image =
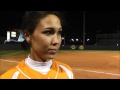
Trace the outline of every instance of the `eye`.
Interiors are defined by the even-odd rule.
[[[54,34],[53,33],[52,31],[44,31],[43,33],[49,36],[50,35]]]
[[[58,34],[61,35],[62,33],[62,31],[59,31]]]

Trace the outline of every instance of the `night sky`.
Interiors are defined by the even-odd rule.
[[[93,39],[93,43],[96,36],[96,33],[103,33],[101,34],[108,33],[117,33],[115,32],[120,31],[120,12],[118,11],[85,11],[85,28],[86,38],[91,38],[92,41]],[[65,35],[66,39],[75,38],[77,38],[82,39],[83,37],[83,11],[63,11],[65,12],[64,19],[66,23],[65,24],[63,27],[63,34]],[[15,28],[19,28],[21,24],[21,20],[24,13],[24,11],[1,11],[0,14],[0,38],[2,35],[2,37],[6,36],[6,31],[9,29]]]

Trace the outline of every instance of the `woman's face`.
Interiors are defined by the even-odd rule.
[[[32,35],[29,36],[31,45],[31,52],[30,56],[34,58],[35,57],[37,59],[42,59],[44,60],[53,59],[59,48],[61,44],[61,36],[62,28],[61,23],[58,17],[54,15],[47,15],[46,17],[40,20],[39,24],[35,30]]]

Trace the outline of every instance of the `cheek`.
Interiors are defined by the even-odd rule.
[[[49,47],[50,43],[50,39],[41,38],[39,41],[39,45],[40,45],[44,48],[45,48]]]
[[[44,37],[39,37],[41,36],[32,38],[32,46],[36,48],[45,48],[49,46],[50,45],[50,41],[48,37],[47,39]]]
[[[60,45],[62,41],[60,37],[59,41]]]
[[[62,37],[59,37],[59,41],[61,44],[62,40]]]

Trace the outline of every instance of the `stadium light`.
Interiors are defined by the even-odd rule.
[[[90,39],[87,39],[87,41],[90,41]]]
[[[70,40],[74,42],[74,39],[72,39]]]
[[[119,45],[118,43],[117,46]]]
[[[79,39],[76,39],[77,42]]]

